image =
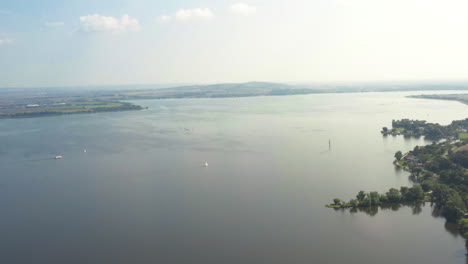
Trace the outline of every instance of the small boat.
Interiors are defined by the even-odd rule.
[[[206,162],[205,161],[204,167],[208,167],[208,163]]]
[[[56,160],[64,158],[62,156],[58,155],[56,156],[55,157]]]
[[[88,150],[84,149],[84,153],[88,152],[86,151]]]

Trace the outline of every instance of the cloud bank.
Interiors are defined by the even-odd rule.
[[[193,9],[180,9],[172,15],[164,15],[159,17],[160,22],[168,22],[171,20],[187,21],[190,20],[209,20],[215,17],[211,9],[207,8],[195,8]]]
[[[130,18],[127,14],[123,15],[120,19],[114,17],[108,16],[104,16],[97,14],[82,16],[79,18],[81,31],[86,32],[116,32],[133,31],[137,31],[140,29],[140,25],[138,19]]]
[[[9,44],[13,43],[13,40],[11,39],[5,38],[7,39],[0,39],[0,46],[2,45]]]
[[[230,9],[231,13],[233,14],[245,16],[251,15],[256,13],[256,7],[243,3],[236,3],[232,5],[231,4]]]

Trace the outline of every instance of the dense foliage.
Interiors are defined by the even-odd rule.
[[[447,219],[452,221],[460,219],[464,214],[468,206],[468,150],[463,150],[467,145],[467,141],[459,141],[457,142],[447,141],[438,144],[434,143],[430,145],[422,147],[416,147],[411,151],[406,154],[405,158],[400,160],[399,164],[412,173],[413,178],[420,183],[425,192],[431,192],[431,201],[435,202],[438,207],[442,209],[442,213]]]
[[[444,142],[438,143],[434,142],[426,146],[417,146],[412,150],[404,154],[400,151],[395,153],[395,165],[404,169],[411,173],[411,177],[417,184],[411,187],[392,188],[383,195],[376,192],[367,192],[361,191],[356,195],[356,199],[352,199],[348,202],[344,202],[340,199],[335,199],[335,203],[327,207],[342,208],[353,208],[370,207],[379,205],[429,201],[435,205],[438,211],[450,222],[457,222],[461,234],[468,239],[468,220],[467,216],[468,202],[468,139],[459,139],[458,134],[467,134],[468,120],[453,121],[450,125],[444,126],[416,120],[403,119],[392,121],[393,130],[383,127],[382,134],[400,133],[406,135],[423,135],[427,138],[446,138]]]
[[[428,123],[425,121],[405,119],[397,120],[392,120],[392,129],[388,129],[387,127],[383,127],[381,133],[384,135],[398,135],[413,136],[417,137],[424,136],[429,139],[433,139],[450,138],[450,137],[457,138],[459,134],[467,132],[468,126],[468,118],[464,120],[453,121],[450,125],[444,126],[437,123]]]
[[[366,207],[392,203],[411,202],[420,201],[424,201],[425,197],[425,194],[421,185],[415,185],[412,187],[402,187],[398,190],[394,188],[389,189],[389,191],[384,194],[380,194],[376,191],[367,193],[363,191],[361,191],[356,195],[356,199],[352,199],[348,202],[345,202],[338,198],[334,198],[334,203],[329,207],[340,207],[344,208],[349,207]]]

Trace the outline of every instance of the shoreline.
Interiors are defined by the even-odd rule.
[[[438,95],[434,94],[432,95],[411,95],[406,97],[409,98],[426,99],[439,100],[450,101],[454,101],[459,102],[463,104],[468,105],[468,94],[467,96],[463,96],[467,94],[440,94]]]
[[[48,93],[43,97],[35,97],[21,96],[23,92],[6,92],[0,102],[0,119],[32,118],[74,114],[83,114],[103,112],[113,112],[133,110],[140,110],[145,108],[135,104],[124,101],[178,99],[203,99],[234,98],[244,98],[268,96],[319,95],[370,93],[407,92],[432,92],[450,91],[446,89],[433,90],[429,89],[359,89],[343,90],[337,89],[333,90],[317,89],[283,88],[279,89],[267,88],[255,88],[250,92],[231,90],[226,88],[214,89],[207,89],[204,85],[196,91],[194,87],[188,90],[177,90],[181,88],[179,87],[165,89],[132,91],[131,90],[121,91],[112,91],[106,92],[97,90],[90,94],[89,91],[84,92],[68,91],[59,94],[55,93]],[[441,94],[439,95],[415,95],[405,96],[408,98],[415,98],[448,100],[457,101],[468,105],[468,94],[466,94],[467,102],[459,99],[447,98],[447,96],[464,96],[464,94]],[[87,108],[76,107],[85,104],[101,104],[105,107]],[[115,109],[105,105],[114,103],[123,104]],[[401,135],[402,131],[396,131],[393,135]],[[468,89],[450,90],[451,91],[467,91]],[[65,104],[70,108],[62,109]],[[442,98],[433,98],[438,96]]]
[[[125,102],[113,101],[111,102],[102,102],[104,107],[86,108],[75,106],[69,106],[70,109],[62,110],[58,109],[54,111],[53,107],[47,107],[46,106],[47,110],[42,110],[45,108],[37,108],[36,111],[21,112],[21,110],[11,113],[0,113],[0,120],[5,119],[11,119],[34,118],[46,117],[59,116],[69,115],[86,114],[92,114],[104,112],[118,112],[140,110],[146,109],[146,108],[133,104]],[[119,103],[119,106],[112,106],[108,107],[106,106],[113,103]],[[25,109],[24,107],[19,109]]]

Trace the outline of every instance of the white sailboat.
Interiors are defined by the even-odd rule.
[[[208,167],[208,163],[206,162],[205,161],[204,167]]]

